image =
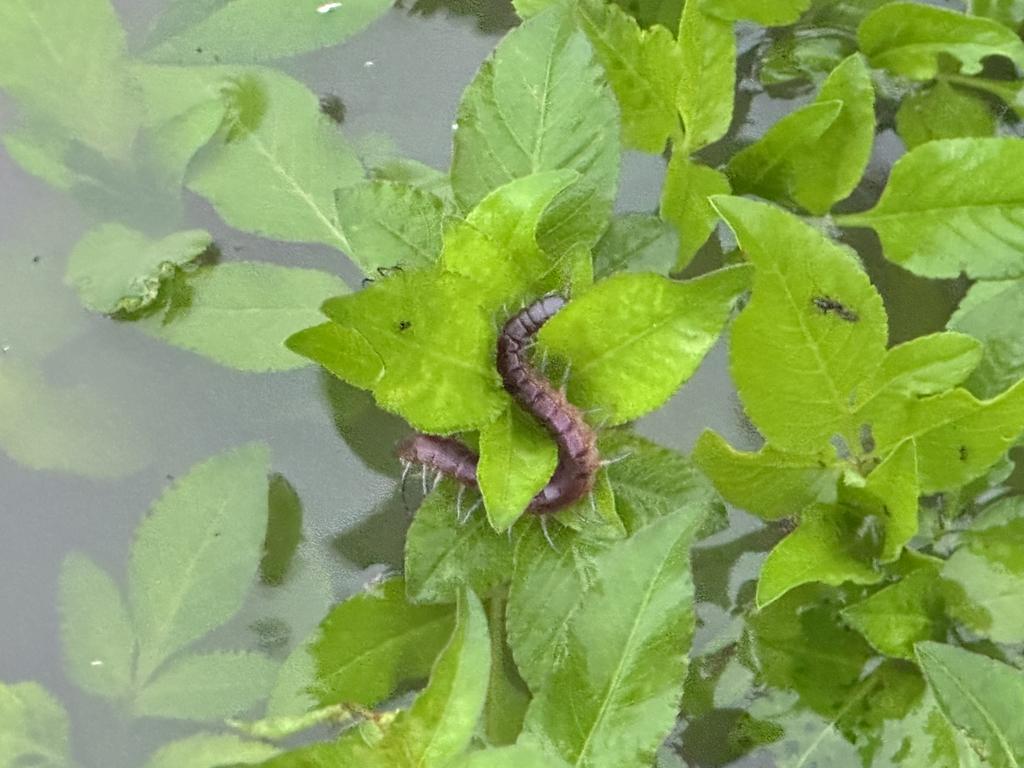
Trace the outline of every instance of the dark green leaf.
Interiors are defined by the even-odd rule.
[[[609,425],[627,422],[660,407],[692,374],[720,334],[739,295],[747,288],[750,277],[746,268],[727,268],[683,283],[652,274],[625,274],[606,279],[571,303],[542,328],[538,337],[547,350],[570,363],[569,400],[583,408],[599,408],[595,418]]]
[[[167,657],[226,621],[240,608],[258,567],[267,525],[268,482],[268,450],[261,444],[251,444],[200,463],[172,485],[155,504],[136,532],[129,569],[129,594],[136,635],[140,644],[135,681],[144,685]]]
[[[302,538],[302,530],[303,511],[301,502],[293,486],[280,473],[270,476],[268,500],[268,524],[263,557],[260,563],[260,579],[265,584],[277,586],[282,584],[291,569],[296,550]]]
[[[401,684],[425,679],[435,659],[451,634],[454,615],[449,606],[418,606],[407,603],[405,581],[395,577],[370,590],[358,594],[337,605],[322,622],[319,633],[309,650],[316,662],[316,676],[313,692],[320,704],[351,703],[374,706],[390,697]]]
[[[926,80],[934,78],[938,71],[940,53],[958,58],[963,74],[979,74],[982,69],[982,60],[988,56],[1002,55],[1011,59],[1019,66],[1024,65],[1024,44],[1013,31],[990,19],[968,16],[954,11],[919,3],[893,2],[878,8],[863,21],[858,30],[859,46],[874,67],[884,68],[913,79]]]
[[[465,92],[459,108],[451,173],[456,199],[465,210],[471,208],[493,190],[514,179],[547,170],[572,169],[581,175],[580,181],[562,194],[548,211],[539,231],[540,246],[553,255],[560,255],[576,244],[593,245],[606,227],[617,184],[619,160],[617,107],[585,35],[575,28],[568,7],[554,6],[523,23],[504,38]]]
[[[594,249],[594,277],[599,280],[621,271],[668,273],[676,263],[680,237],[673,226],[653,215],[637,213],[615,215]]]

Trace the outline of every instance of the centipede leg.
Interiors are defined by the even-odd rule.
[[[459,487],[456,498],[456,521],[461,523],[462,513],[462,501],[466,490],[466,486],[460,484]]]
[[[598,513],[597,508],[595,496],[592,490],[588,495],[592,511],[596,517]]]
[[[560,388],[563,393],[566,391],[568,384],[571,367],[571,362],[567,362],[566,367],[563,373],[562,382],[561,380]]]
[[[475,501],[467,511],[465,515],[459,522],[463,525],[467,523],[473,514],[476,510],[481,504],[483,500],[481,495],[481,497]]]
[[[426,496],[428,491],[427,484],[427,478],[428,470],[426,465],[424,465],[422,471],[421,475],[422,491],[423,496]]]
[[[436,489],[440,483],[444,476],[442,472],[438,471],[433,483],[431,490],[436,490]]]
[[[602,467],[611,465],[622,461],[630,457],[634,452],[630,450],[618,456],[609,459],[603,460],[599,463]]]
[[[406,513],[411,514],[408,502],[406,490],[406,484],[407,478],[413,464],[411,461],[402,460],[401,463],[403,468],[400,483],[400,490],[401,496]]]
[[[544,515],[540,515],[540,524],[543,535],[551,549],[557,553],[558,551],[550,535],[547,524],[547,517]]]

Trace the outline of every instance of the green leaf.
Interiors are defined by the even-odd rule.
[[[0,683],[0,718],[4,724],[0,736],[0,765],[13,767],[28,766],[35,768],[64,768],[71,765],[68,741],[68,722],[67,715],[62,705],[41,686],[33,682],[15,684]]]
[[[1020,498],[1008,498],[988,508],[972,522],[970,528],[962,534],[962,543],[942,567],[942,578],[956,586],[963,599],[952,602],[950,613],[976,633],[999,643],[1018,643],[1024,640],[1024,514]]]
[[[1024,22],[1024,3],[1019,0],[968,0],[968,11],[973,15],[992,19],[1014,30],[1018,30]]]
[[[471,279],[477,284],[475,300],[482,307],[493,310],[505,303],[522,299],[524,295],[537,294],[564,287],[563,261],[542,250],[537,243],[536,232],[543,213],[557,196],[578,178],[574,171],[562,170],[539,173],[511,181],[488,194],[468,215],[465,220],[457,220],[445,230],[441,263],[444,269]]]
[[[281,752],[278,748],[264,742],[243,740],[237,736],[229,734],[213,734],[201,733],[165,744],[150,757],[143,768],[214,768],[228,764],[250,764],[268,759]]]
[[[456,624],[450,640],[433,667],[429,684],[408,710],[400,712],[393,722],[363,732],[359,729],[348,730],[339,741],[323,743],[290,752],[265,764],[263,768],[336,768],[340,766],[358,766],[362,768],[440,768],[446,766],[468,746],[483,707],[489,676],[489,648],[486,618],[478,599],[471,592],[460,595]]]
[[[535,743],[577,766],[649,766],[660,743],[673,727],[687,667],[687,650],[693,631],[693,587],[690,579],[688,552],[697,528],[691,515],[681,511],[658,520],[596,558],[594,584],[568,619],[565,653],[555,663],[551,673],[532,701],[526,717],[524,743]]]
[[[939,71],[940,53],[952,56],[960,61],[962,74],[980,74],[985,56],[1007,56],[1019,66],[1024,65],[1024,45],[1013,31],[989,19],[967,16],[959,12],[912,2],[893,2],[878,8],[865,19],[858,29],[858,43],[873,67],[884,68],[912,79],[927,80],[934,78]]]
[[[493,748],[471,753],[452,765],[452,768],[568,768],[568,764],[548,752],[540,750],[530,746],[517,744],[512,746]]]
[[[903,100],[896,115],[896,129],[908,149],[912,149],[924,143],[934,140],[967,137],[992,137],[996,131],[996,117],[986,102],[965,91],[956,89],[944,81],[938,81],[927,89],[912,94]]]
[[[866,167],[871,153],[875,131],[874,90],[870,72],[860,54],[854,54],[838,65],[823,83],[817,98],[819,104],[838,99],[843,105],[834,122],[830,124],[807,151],[796,156],[792,161],[793,197],[803,208],[814,214],[824,214],[836,203],[848,197],[857,186]]]
[[[538,336],[545,349],[570,363],[569,400],[583,408],[600,408],[595,417],[609,426],[630,421],[663,405],[696,369],[721,332],[740,293],[745,290],[751,277],[744,267],[723,269],[690,281],[678,282],[653,274],[623,274],[606,279],[569,304],[542,328]]]
[[[275,239],[304,242],[321,242],[347,252],[349,245],[335,217],[334,189],[351,185],[360,179],[364,173],[355,155],[332,122],[320,113],[317,97],[302,84],[281,73],[259,69],[239,78],[225,93],[231,119],[226,130],[189,166],[188,188],[208,199],[227,223],[239,229]]]
[[[674,267],[675,271],[683,270],[712,233],[718,221],[718,216],[708,198],[717,195],[728,194],[731,190],[728,178],[720,171],[692,161],[685,155],[679,152],[673,152],[666,174],[660,202],[660,214],[662,218],[674,224],[679,233],[679,248]]]
[[[467,585],[480,594],[486,594],[491,587],[505,580],[511,566],[512,547],[507,535],[495,533],[482,511],[477,511],[463,524],[459,524],[458,516],[467,514],[477,501],[476,493],[461,494],[455,482],[445,481],[423,501],[417,512],[406,538],[405,570],[408,597],[417,602],[454,602],[460,590]]]
[[[977,282],[972,286],[947,324],[949,328],[970,334],[984,345],[980,363],[968,380],[968,387],[978,396],[991,397],[1024,377],[1024,339],[1015,331],[1024,320],[1024,282],[1018,280]]]
[[[595,279],[601,279],[622,271],[668,273],[676,263],[680,237],[673,226],[653,215],[640,213],[627,213],[614,216],[594,249],[593,259]]]
[[[84,385],[61,387],[51,386],[38,368],[15,359],[4,359],[0,364],[0,448],[18,463],[36,469],[58,471],[89,477],[121,477],[137,471],[149,461],[150,453],[149,441],[127,425],[124,411],[106,398],[99,396]]]
[[[685,133],[683,154],[689,154],[724,137],[732,121],[737,62],[736,41],[731,22],[722,20],[704,12],[699,2],[686,2],[683,8],[677,35],[683,54],[683,70],[677,95],[679,111],[683,118]]]
[[[872,565],[873,549],[870,530],[864,531],[860,517],[834,505],[816,504],[802,513],[799,527],[774,548],[764,563],[758,583],[756,600],[758,608],[764,608],[794,588],[807,583],[819,582],[836,586],[849,582],[860,584],[875,584],[883,577]]]
[[[164,34],[160,35],[161,20],[157,22],[157,38],[143,55],[149,60],[185,64],[221,62],[248,63],[270,60],[337,45],[362,31],[392,6],[387,0],[350,0],[341,4],[281,3],[271,0],[235,0],[215,3],[178,0],[178,9],[173,7],[164,14],[175,13],[172,24],[163,23]]]
[[[806,185],[798,175],[798,160],[813,151],[817,143],[838,119],[844,107],[843,101],[833,99],[813,103],[789,113],[773,124],[760,139],[733,155],[727,166],[727,173],[736,194],[756,194],[765,198],[781,202],[795,200],[798,187]]]
[[[710,14],[729,21],[737,21],[744,20],[753,21],[764,26],[785,26],[793,23],[811,6],[811,0],[700,0],[699,5],[701,9]]]
[[[825,449],[815,454],[798,454],[777,450],[770,443],[755,453],[735,451],[722,437],[711,431],[705,430],[698,439],[692,454],[694,462],[707,474],[723,497],[732,504],[767,520],[773,520],[796,515],[809,505],[816,503],[833,503],[837,497],[837,482],[842,470],[837,464],[834,449]]]
[[[232,262],[199,269],[183,277],[180,298],[172,296],[165,311],[141,319],[138,324],[145,332],[177,347],[193,351],[226,366],[247,371],[268,371],[293,369],[309,364],[283,344],[291,335],[321,319],[319,307],[327,298],[349,292],[341,278],[323,271],[282,266],[260,262]]]
[[[219,721],[246,711],[267,697],[273,684],[278,664],[259,653],[218,651],[185,655],[175,659],[143,687],[132,704],[135,716],[168,718],[201,721]]]
[[[451,174],[455,197],[463,209],[470,209],[493,190],[514,179],[542,171],[568,169],[580,173],[580,181],[564,192],[549,209],[537,234],[541,248],[556,257],[578,244],[592,246],[606,227],[617,186],[619,162],[617,106],[585,35],[575,28],[569,8],[557,4],[525,22],[502,40],[465,92],[458,111]]]
[[[411,185],[392,181],[370,180],[336,191],[337,218],[349,242],[348,256],[368,275],[375,276],[378,268],[427,266],[434,263],[441,251],[442,220],[444,200],[432,193]]]
[[[268,481],[268,449],[261,444],[250,444],[205,461],[174,483],[155,504],[136,532],[129,568],[129,596],[139,648],[136,672],[136,681],[144,685],[167,657],[227,621],[241,606],[258,567],[267,525]]]
[[[509,403],[494,367],[495,330],[490,316],[477,303],[478,286],[461,275],[431,271],[401,271],[352,295],[330,299],[322,309],[341,329],[322,328],[314,334],[305,331],[287,342],[292,349],[314,352],[313,357],[349,383],[370,388],[380,406],[405,418],[416,430],[442,434],[482,427],[495,419]]]
[[[875,399],[884,400],[892,396],[907,398],[941,393],[963,382],[977,366],[982,357],[981,345],[976,339],[963,333],[939,332],[916,338],[888,349],[872,380],[858,394],[860,409],[871,411]]]
[[[503,532],[518,519],[536,493],[546,485],[555,469],[558,459],[556,446],[544,429],[518,407],[511,405],[496,421],[482,429],[480,435],[480,459],[477,471],[477,477],[490,523],[496,531]]]
[[[621,110],[622,141],[625,146],[653,153],[662,153],[668,139],[681,138],[681,125],[676,103],[676,97],[683,68],[683,53],[669,30],[659,24],[644,30],[617,5],[600,0],[582,0],[576,6],[576,19],[587,36],[615,94]]]
[[[454,614],[449,606],[413,606],[406,601],[406,584],[402,578],[393,578],[370,590],[357,594],[334,607],[321,624],[319,633],[309,650],[316,662],[316,678],[312,690],[320,705],[351,703],[372,707],[387,699],[404,683],[426,679],[436,657],[451,636]]]
[[[135,638],[130,618],[119,587],[105,571],[84,555],[73,553],[64,558],[60,576],[60,607],[62,618],[61,633],[66,671],[69,677],[84,691],[110,699],[122,698],[129,693],[132,683],[132,671],[135,649]]]
[[[979,743],[989,764],[996,768],[1020,765],[1024,760],[1024,721],[1019,716],[1024,707],[1024,673],[992,659],[958,648],[933,642],[923,642],[916,645],[917,658],[942,711],[952,723],[966,732],[972,740]]]
[[[921,491],[927,494],[959,487],[982,475],[992,467],[1014,443],[1024,427],[1024,380],[995,398],[981,402],[964,389],[957,389],[935,396],[913,401],[904,414],[893,414],[892,422],[878,421],[873,425],[875,438],[880,447],[891,446],[903,436],[914,436],[917,446]]]
[[[124,65],[124,33],[109,0],[84,0],[71,6],[61,0],[39,0],[31,2],[5,2],[0,9],[0,88],[8,92],[18,103],[24,115],[54,124],[64,133],[98,150],[111,159],[122,157],[130,146],[138,125],[138,110]]]
[[[974,278],[1002,278],[1024,274],[1020,253],[1024,240],[1024,180],[1013,170],[1024,162],[1024,145],[1016,139],[972,138],[931,141],[916,148],[895,163],[883,194],[874,208],[865,212],[834,217],[840,226],[870,226],[878,232],[886,258],[913,272],[928,277],[957,277],[962,271]]]
[[[212,244],[212,237],[202,229],[178,232],[158,240],[151,240],[142,233],[115,223],[107,223],[89,231],[77,243],[68,260],[66,283],[74,287],[86,308],[106,314],[140,311],[156,301],[162,283],[174,276],[177,268],[194,260]]]
[[[797,453],[813,453],[837,434],[843,435],[851,451],[859,442],[851,420],[852,396],[858,385],[876,370],[883,357],[887,333],[883,301],[859,265],[855,254],[782,210],[766,204],[733,197],[717,197],[712,201],[736,235],[746,256],[756,267],[751,301],[733,324],[731,335],[731,371],[744,407],[755,425],[776,449]],[[822,302],[836,302],[843,310],[821,310]]]
[[[920,641],[945,639],[950,623],[945,614],[945,595],[937,566],[932,565],[915,570],[890,586],[883,588],[869,597],[844,609],[842,615],[845,621],[864,636],[881,654],[914,661],[914,644]]]

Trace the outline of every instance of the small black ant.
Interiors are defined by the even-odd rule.
[[[411,327],[412,324],[411,321],[405,320],[401,320],[398,324],[398,331],[404,331]]]
[[[844,321],[854,323],[859,321],[859,316],[840,302],[828,296],[816,296],[812,298],[812,304],[824,314],[833,313]]]

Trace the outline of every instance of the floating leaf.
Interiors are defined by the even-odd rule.
[[[745,408],[754,423],[776,449],[799,453],[816,451],[835,434],[842,434],[851,450],[859,441],[851,420],[852,396],[859,383],[872,374],[883,358],[887,331],[882,301],[851,250],[837,244],[794,217],[770,205],[733,197],[716,197],[714,203],[736,235],[745,254],[756,268],[751,301],[734,323],[731,335],[731,371]]]
[[[679,238],[673,225],[652,215],[639,213],[628,213],[614,216],[605,232],[595,247],[593,258],[595,279],[601,279],[621,271],[668,273],[676,262]]]
[[[353,295],[334,298],[324,304],[323,310],[341,329],[321,328],[314,334],[306,330],[289,340],[289,348],[311,352],[314,358],[351,384],[370,388],[379,406],[401,415],[418,430],[440,434],[478,428],[494,420],[509,403],[494,367],[495,329],[491,319],[477,303],[478,285],[461,275],[431,271],[405,271],[394,274]]]
[[[467,514],[478,499],[477,493],[469,492],[459,501],[461,495],[454,482],[445,481],[425,499],[417,511],[406,537],[405,568],[408,596],[416,602],[454,602],[460,590],[467,585],[481,595],[505,579],[511,567],[512,548],[508,537],[494,532],[482,510],[477,509],[463,525],[458,523],[458,516]]]
[[[804,183],[797,175],[797,161],[809,153],[838,119],[844,107],[843,101],[833,99],[813,103],[789,113],[773,124],[760,139],[736,153],[728,162],[727,173],[736,194],[753,193],[772,200],[785,202],[796,198],[798,184]]]
[[[247,652],[219,652],[184,655],[173,660],[138,693],[133,703],[134,714],[141,716],[215,722],[247,711],[267,696],[273,684],[278,665],[262,654]]]
[[[673,152],[666,174],[660,202],[661,217],[675,225],[679,233],[679,249],[674,268],[677,272],[685,267],[712,233],[718,221],[718,215],[710,203],[709,198],[715,195],[727,194],[731,191],[728,178],[718,170],[693,162],[682,153]]]
[[[552,290],[564,291],[566,284],[563,258],[556,259],[539,247],[535,236],[543,213],[556,196],[579,178],[574,171],[563,170],[538,173],[511,181],[490,193],[462,220],[454,222],[445,232],[441,262],[443,269],[468,277],[476,283],[475,301],[482,307],[494,309],[507,302],[516,301]]]
[[[172,296],[165,312],[143,318],[137,323],[144,331],[175,346],[193,351],[229,367],[249,371],[287,370],[307,365],[307,361],[287,348],[284,343],[291,335],[321,319],[319,307],[327,299],[347,292],[348,288],[341,279],[327,272],[256,262],[233,262],[202,268],[182,278],[183,286],[180,298]]]
[[[617,5],[600,0],[584,0],[576,6],[576,17],[581,28],[587,35],[615,93],[621,110],[622,140],[625,146],[658,154],[664,149],[668,138],[681,138],[681,127],[676,98],[683,67],[683,52],[669,31],[659,24],[644,30]]]
[[[108,223],[91,230],[79,240],[69,258],[66,282],[75,288],[85,306],[94,311],[109,314],[140,311],[155,302],[162,283],[174,276],[177,268],[194,260],[212,244],[212,237],[202,229],[175,233],[159,240],[151,240],[142,233],[115,223]]]
[[[769,521],[799,514],[806,507],[815,503],[831,503],[837,499],[837,482],[842,470],[836,461],[834,449],[828,449],[816,454],[797,454],[776,450],[770,443],[755,453],[739,452],[732,448],[720,435],[706,430],[699,438],[693,450],[693,458],[727,501]]]
[[[820,582],[836,586],[849,582],[860,584],[874,584],[883,577],[871,564],[874,555],[870,532],[862,530],[862,519],[834,505],[817,504],[802,512],[799,527],[774,548],[763,565],[757,588],[757,606],[762,609],[794,588],[807,583]]]
[[[581,180],[563,193],[549,209],[539,231],[540,246],[556,257],[578,244],[593,245],[606,227],[617,185],[619,160],[617,107],[585,35],[575,27],[568,7],[554,6],[524,22],[504,38],[467,88],[459,108],[454,143],[451,177],[456,198],[463,209],[470,209],[490,192],[509,181],[545,170],[568,169],[578,172]]]
[[[370,180],[336,191],[337,218],[348,239],[349,247],[347,254],[367,275],[376,276],[378,269],[427,266],[434,263],[441,251],[442,217],[445,205],[442,199],[417,187],[392,181]]]
[[[480,431],[480,459],[477,472],[478,480],[489,520],[496,531],[503,532],[519,518],[535,495],[547,484],[558,462],[556,446],[546,432],[517,406],[512,405],[494,422]]]
[[[343,3],[300,2],[283,4],[270,0],[234,0],[228,3],[191,2],[179,0],[178,5],[164,12],[166,18],[158,19],[145,57],[153,61],[191,64],[219,62],[248,63],[270,60],[337,45],[362,31],[391,7],[389,0],[347,0]]]
[[[123,157],[133,138],[138,125],[138,112],[124,64],[124,34],[113,7],[107,0],[84,0],[71,6],[61,0],[35,0],[31,3],[7,2],[0,9],[0,89],[6,90],[19,104],[26,115],[40,118],[58,126],[67,135],[85,143],[111,158]]]
[[[201,733],[166,744],[154,753],[145,764],[143,768],[214,768],[229,764],[250,764],[269,759],[280,752],[278,748],[264,742],[244,740],[237,736],[229,734],[209,734]]]
[[[684,283],[651,274],[625,274],[606,279],[562,310],[540,330],[539,337],[546,350],[570,362],[569,400],[585,408],[600,407],[597,418],[610,425],[624,423],[658,408],[687,380],[719,336],[740,293],[747,288],[750,273],[741,267],[724,269]]]
[[[923,642],[916,645],[917,658],[942,711],[953,724],[962,729],[983,748],[989,764],[996,768],[1019,765],[1024,759],[1024,723],[1019,716],[1024,707],[1024,673],[1009,666],[966,650],[933,642]]]
[[[703,11],[729,21],[749,20],[765,26],[782,26],[792,24],[811,6],[811,0],[700,0],[699,5]]]
[[[678,105],[686,133],[683,146],[683,154],[689,154],[724,137],[731,123],[736,84],[736,39],[731,23],[705,13],[700,2],[684,4],[678,32],[679,45],[683,52],[683,74],[679,81]]]
[[[3,728],[0,732],[0,765],[13,768],[24,766],[35,768],[64,768],[71,765],[68,741],[68,718],[62,705],[41,686],[33,682],[15,684],[0,683],[0,719],[3,723]]]
[[[886,258],[917,274],[930,277],[955,277],[963,272],[974,278],[1002,278],[1024,274],[1021,252],[1024,241],[1024,180],[1012,170],[1024,161],[1024,144],[1015,139],[977,138],[934,141],[921,145],[896,162],[879,202],[870,211],[834,217],[841,226],[870,226],[878,232]]]
[[[688,551],[697,529],[692,518],[683,511],[661,518],[596,558],[594,584],[567,621],[566,653],[555,661],[551,674],[536,693],[527,714],[523,744],[537,744],[560,755],[571,764],[594,767],[650,764],[656,749],[674,725],[687,665],[687,650],[693,629],[693,589],[689,573]]]
[[[967,137],[992,137],[996,131],[996,117],[986,102],[965,91],[956,89],[944,81],[938,81],[927,89],[913,94],[902,100],[896,116],[896,129],[909,150],[933,140]]]
[[[451,607],[414,605],[407,602],[405,580],[395,577],[372,589],[355,595],[334,607],[321,624],[319,633],[309,650],[316,663],[316,675],[313,691],[320,705],[339,703],[353,703],[372,707],[387,699],[404,683],[426,679],[436,657],[451,635],[454,615]]]
[[[940,54],[947,54],[961,61],[960,71],[965,74],[981,73],[984,57],[999,55],[1008,57],[1019,66],[1024,65],[1024,45],[1013,31],[994,21],[924,4],[905,2],[893,2],[882,6],[869,15],[858,28],[858,41],[861,49],[874,67],[883,68],[912,79],[927,80],[934,78],[938,72]]]
[[[254,70],[224,93],[235,121],[190,167],[187,181],[189,189],[208,199],[228,224],[243,230],[280,240],[323,243],[347,251],[349,245],[335,217],[334,189],[351,185],[363,177],[363,169],[335,125],[320,113],[318,98],[299,82],[273,70]]]
[[[139,648],[135,680],[144,685],[168,656],[228,620],[238,610],[251,585],[260,560],[267,522],[268,451],[262,444],[251,444],[200,463],[168,489],[139,527],[133,544],[129,569],[129,595]]]
[[[62,617],[61,633],[66,669],[69,676],[82,690],[110,699],[124,698],[130,691],[132,684],[132,668],[135,650],[135,638],[130,618],[119,587],[105,571],[84,555],[73,553],[65,557],[60,576],[60,605]]]
[[[978,396],[991,397],[1024,377],[1024,339],[1017,331],[1024,319],[1024,281],[1018,280],[979,281],[971,287],[948,323],[949,328],[970,334],[984,345],[980,363],[968,381],[969,388]]]
[[[999,643],[1011,644],[1024,641],[1024,526],[1024,515],[1019,498],[1010,498],[999,502],[984,510],[963,534],[963,543],[948,559],[942,569],[942,578],[955,585],[965,599],[953,602],[950,613],[978,634]]]
[[[149,441],[127,428],[124,411],[84,386],[58,388],[48,383],[38,369],[14,359],[0,361],[0,448],[18,463],[38,469],[59,471],[90,477],[121,477],[137,471],[149,460]]]

